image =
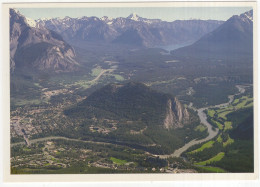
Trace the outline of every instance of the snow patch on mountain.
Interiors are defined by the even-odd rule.
[[[249,20],[253,21],[253,17],[250,16],[246,14],[245,15]]]
[[[105,21],[112,21],[114,19],[106,16],[104,16],[100,18],[100,20]]]
[[[50,18],[41,18],[36,21],[46,21],[52,19]]]
[[[36,27],[36,23],[33,19],[25,17],[26,21],[27,24],[31,27]]]
[[[244,22],[253,21],[253,10],[251,10],[247,12],[240,15],[240,17]]]
[[[131,14],[126,18],[136,21],[140,21],[140,17],[135,13],[131,13],[133,14]]]

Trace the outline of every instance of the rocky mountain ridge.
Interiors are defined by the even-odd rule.
[[[199,40],[193,44],[189,46],[178,49],[171,53],[177,56],[181,56],[212,57],[226,59],[235,58],[233,57],[239,58],[243,55],[244,56],[252,56],[253,48],[253,9],[240,15],[234,15],[219,27],[215,30],[209,33],[204,36]]]
[[[36,20],[36,27],[45,27],[62,35],[65,40],[70,41],[83,41],[117,43],[148,47],[153,47],[162,45],[181,44],[181,43],[194,42],[207,33],[211,32],[223,23],[223,21],[211,20],[177,20],[172,22],[168,22],[157,19],[151,19],[143,18],[134,13],[127,17],[109,18],[105,16],[101,18],[95,17],[88,17],[74,18],[66,17],[62,19],[60,18],[45,19],[41,20]]]
[[[34,22],[26,18],[17,11],[13,9],[10,9],[10,46],[11,72],[14,72],[16,67],[31,68],[38,70],[48,71],[61,72],[73,71],[77,69],[78,64],[75,59],[76,55],[74,50],[68,43],[63,40],[61,36],[53,31],[49,30],[45,28],[36,28],[36,24],[33,26]]]

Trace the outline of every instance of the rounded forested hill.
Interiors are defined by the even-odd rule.
[[[77,105],[65,111],[65,114],[71,117],[86,117],[93,118],[91,117],[102,118],[125,118],[133,120],[146,120],[150,122],[154,120],[155,123],[162,122],[165,116],[166,110],[167,101],[172,96],[160,93],[153,90],[141,83],[130,82],[125,84],[110,84],[96,91],[92,94],[85,100]]]
[[[177,98],[171,95],[155,91],[141,83],[131,82],[121,84],[109,84],[95,91],[87,98],[64,111],[66,116],[75,121],[74,125],[76,125],[75,132],[70,132],[71,137],[74,133],[77,138],[113,142],[126,144],[137,148],[138,147],[157,154],[167,154],[183,145],[192,139],[204,136],[206,132],[201,132],[193,130],[200,123],[198,117],[193,113],[183,106]]]
[[[168,94],[158,92],[152,89],[141,83],[131,82],[123,84],[110,84],[98,90],[91,94],[88,98],[84,100],[80,103],[68,109],[63,113],[68,116],[74,118],[98,118],[96,119],[104,118],[120,120],[125,119],[135,121],[140,121],[149,125],[165,125],[165,123],[170,124],[166,127],[176,127],[189,118],[189,115],[187,111],[176,98]]]

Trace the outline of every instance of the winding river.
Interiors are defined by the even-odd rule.
[[[201,108],[197,109],[192,106],[192,103],[190,103],[189,107],[197,112],[202,124],[203,124],[207,127],[209,135],[206,138],[198,140],[196,139],[192,140],[184,145],[184,146],[174,151],[172,154],[168,155],[156,155],[154,156],[158,156],[161,158],[176,157],[180,157],[181,154],[192,146],[198,144],[205,142],[213,138],[218,134],[219,130],[220,129],[217,129],[213,130],[212,126],[207,120],[207,116],[204,111],[210,108],[214,108],[214,107],[218,108],[227,107],[234,100],[234,96],[237,95],[241,94],[245,92],[245,86],[240,85],[236,85],[236,88],[237,86],[239,92],[237,94],[231,95],[228,96],[229,100],[227,103],[220,104],[218,105]],[[56,139],[60,139],[74,141],[92,143],[107,145],[111,144],[115,144],[117,143],[100,142],[92,141],[88,141],[76,139],[68,138],[64,137],[52,136],[53,137],[49,137],[34,139],[30,140],[30,143],[34,143],[44,141]],[[15,143],[11,144],[11,147],[18,145],[21,145],[27,143],[28,145],[28,142],[18,142],[20,143]]]
[[[191,106],[194,104],[190,103],[189,107],[197,112],[201,122],[203,124],[208,128],[208,134],[209,134],[206,138],[198,140],[196,139],[192,140],[184,145],[184,146],[174,151],[172,154],[168,155],[157,155],[161,158],[176,157],[180,157],[181,154],[192,146],[198,144],[202,143],[214,138],[218,133],[219,131],[219,129],[217,129],[213,130],[213,126],[207,121],[207,116],[205,112],[204,111],[210,108],[221,108],[226,107],[233,102],[234,98],[235,95],[237,95],[241,94],[245,92],[245,90],[244,86],[240,85],[236,85],[236,89],[237,88],[239,92],[236,94],[228,96],[229,101],[226,103],[220,104],[213,106],[206,107],[197,109]]]

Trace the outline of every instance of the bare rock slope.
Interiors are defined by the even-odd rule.
[[[69,44],[64,41],[60,35],[56,33],[45,28],[36,28],[36,24],[33,24],[33,20],[28,20],[17,11],[13,9],[10,9],[10,64],[12,73],[18,67],[27,68],[31,68],[42,71],[67,72],[74,71],[78,69],[78,64],[75,60],[75,53],[73,48]]]

